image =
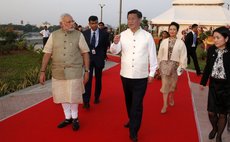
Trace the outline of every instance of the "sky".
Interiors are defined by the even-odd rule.
[[[0,0],[1,4],[0,5],[0,24],[7,24],[11,23],[16,24],[21,24],[22,19],[24,24],[40,25],[42,23],[46,21],[54,25],[58,25],[61,14],[66,13],[71,14],[75,21],[79,24],[85,26],[88,24],[88,17],[92,15],[98,16],[100,22],[101,16],[101,9],[100,4],[105,5],[103,8],[103,14],[102,19],[104,23],[116,27],[119,25],[119,8],[120,0]],[[172,6],[172,0],[122,0],[122,23],[127,23],[126,16],[128,11],[133,9],[137,9],[141,11],[144,17],[146,17],[148,21],[157,16]],[[224,0],[225,2],[230,3],[230,0]]]

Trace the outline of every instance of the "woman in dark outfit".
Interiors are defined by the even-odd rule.
[[[203,89],[209,79],[208,105],[207,107],[209,119],[211,123],[212,127],[212,129],[210,133],[209,134],[209,139],[213,139],[216,135],[216,142],[222,142],[222,134],[226,125],[227,121],[227,115],[230,111],[230,56],[230,30],[225,27],[219,27],[213,31],[214,42],[215,44],[208,49],[206,65],[204,71],[200,84],[201,84],[201,89]]]

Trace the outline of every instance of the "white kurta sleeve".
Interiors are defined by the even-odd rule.
[[[148,48],[149,58],[150,69],[149,76],[154,77],[154,75],[158,66],[156,52],[156,46],[154,41],[151,35],[149,38]]]
[[[118,54],[121,50],[121,43],[119,42],[118,44],[112,43],[110,47],[110,52],[113,54]]]

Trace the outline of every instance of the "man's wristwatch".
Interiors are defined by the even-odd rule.
[[[85,70],[85,72],[90,72],[90,70]]]

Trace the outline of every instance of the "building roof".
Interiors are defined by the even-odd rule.
[[[210,4],[224,4],[224,0],[173,0],[172,4],[175,5],[183,5],[187,4],[185,5],[189,4],[191,5],[198,4],[207,4],[205,5]]]

